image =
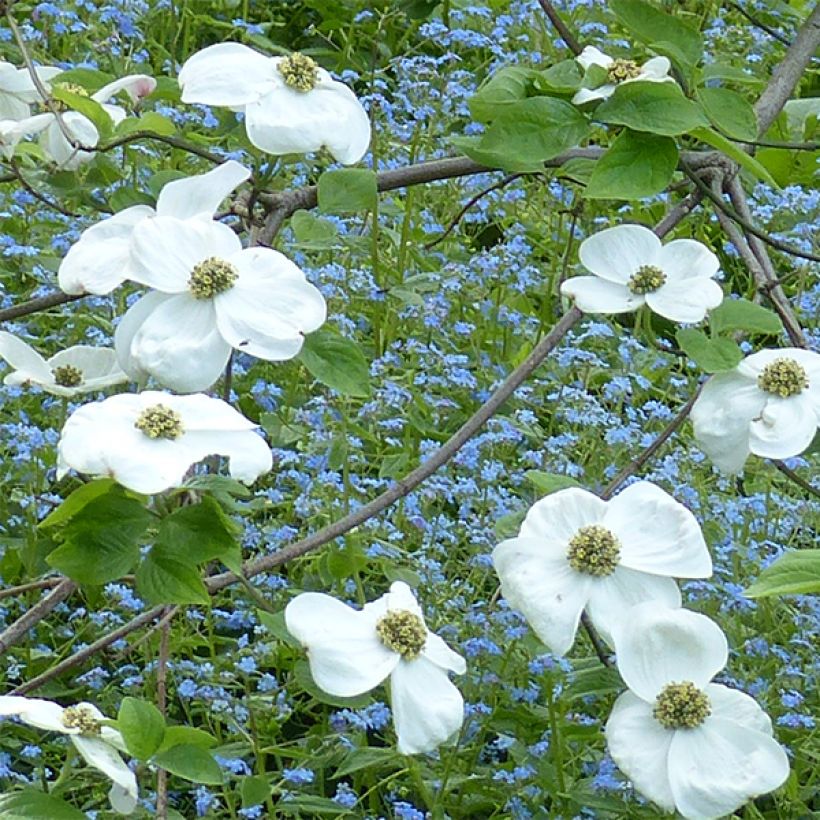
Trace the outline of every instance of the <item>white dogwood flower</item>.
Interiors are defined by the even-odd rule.
[[[249,178],[251,172],[236,161],[229,160],[203,174],[171,181],[161,188],[156,209],[146,205],[134,205],[123,210],[85,230],[63,259],[58,272],[59,287],[65,292],[71,294],[91,293],[99,295],[108,293],[133,276],[136,270],[133,257],[132,238],[137,225],[155,216],[210,221],[222,201],[240,184]]]
[[[268,57],[242,44],[229,42],[212,45],[191,56],[182,67],[179,76],[183,102],[227,107],[244,114],[246,130],[251,143],[261,150],[274,155],[313,152],[325,146],[339,162],[347,165],[357,163],[366,153],[370,139],[370,121],[355,94],[344,84],[334,80],[309,57],[298,53],[285,57]]]
[[[94,152],[74,147],[62,131],[54,113],[48,111],[14,122],[7,119],[0,123],[0,143],[6,156],[13,154],[16,144],[25,136],[40,134],[40,144],[44,151],[61,169],[73,170],[94,158]],[[129,75],[110,83],[88,96],[99,104],[115,125],[125,119],[126,111],[118,105],[112,104],[108,101],[122,91],[126,92],[132,101],[136,102],[151,93],[156,88],[156,81],[148,75]],[[99,143],[99,133],[93,122],[78,111],[62,110],[61,120],[76,142],[90,149]],[[87,92],[79,86],[67,84],[66,89],[86,97]],[[38,101],[43,102],[38,94]]]
[[[698,523],[690,511],[660,488],[642,480],[631,485],[608,502],[580,488],[571,488],[550,494],[534,504],[527,513],[518,536],[500,543],[493,552],[494,567],[501,581],[502,593],[511,605],[523,613],[539,638],[556,654],[564,654],[572,646],[582,612],[586,610],[594,626],[609,642],[613,626],[630,606],[650,599],[671,607],[680,606],[680,593],[673,578],[702,578],[712,575],[711,559]]]
[[[106,388],[127,381],[127,376],[118,365],[115,350],[83,345],[72,346],[46,360],[24,342],[6,331],[0,331],[0,357],[12,367],[13,371],[5,376],[4,383],[8,385],[36,385],[48,392],[60,396],[69,397]]]
[[[387,594],[357,610],[325,594],[308,592],[298,595],[285,609],[286,628],[306,648],[312,676],[319,688],[334,696],[351,697],[368,692],[389,677],[392,708],[400,753],[412,754],[430,751],[457,733],[463,721],[463,697],[447,676],[449,671],[462,675],[466,670],[466,662],[438,636],[427,629],[422,612],[411,589],[404,582],[394,582]]]
[[[605,54],[595,47],[589,45],[575,58],[585,71],[592,66],[598,66],[606,71],[606,82],[594,89],[582,88],[573,96],[572,103],[579,104],[610,97],[621,84],[637,81],[662,82],[674,82],[674,78],[667,76],[671,66],[669,59],[662,56],[651,58],[641,66],[629,59],[613,58]]]
[[[18,68],[8,62],[0,61],[0,120],[18,121],[29,117],[32,104],[41,99],[28,68]],[[45,84],[56,75],[62,73],[63,69],[56,67],[42,66],[35,69],[37,75],[41,82]]]
[[[157,391],[145,391],[138,394],[121,394],[79,407],[65,422],[58,446],[58,479],[70,469],[96,477],[112,477],[122,485],[139,493],[154,494],[180,485],[190,467],[210,455],[227,456],[230,476],[249,484],[272,468],[272,453],[266,442],[253,431],[258,427],[222,400],[200,394],[179,396]]]
[[[705,616],[683,609],[666,609],[653,604],[643,604],[630,610],[613,632],[618,668],[629,690],[618,697],[606,726],[606,737],[611,756],[639,792],[666,811],[677,811],[688,820],[712,820],[728,815],[752,797],[777,789],[789,775],[789,762],[783,749],[774,738],[770,719],[749,695],[710,681],[726,665],[728,654],[727,641],[719,626]]]
[[[260,247],[244,249],[235,233],[224,224],[204,220],[158,217],[140,222],[133,230],[132,250],[137,269],[130,278],[156,289],[131,306],[116,330],[115,345],[122,368],[135,380],[150,374],[164,386],[187,393],[209,388],[225,369],[232,347],[265,360],[287,360],[299,354],[305,335],[321,326],[327,316],[324,298],[296,265],[276,250]]]
[[[740,473],[750,453],[777,460],[798,455],[809,447],[820,426],[820,354],[798,348],[763,349],[745,358],[734,370],[713,375],[705,384],[691,411],[695,437],[699,445],[719,469],[729,473]]]
[[[585,313],[619,313],[633,311],[645,304],[654,312],[672,321],[692,323],[703,320],[707,311],[718,306],[723,298],[722,288],[711,278],[718,272],[719,262],[715,254],[700,242],[689,239],[677,239],[663,245],[658,237],[646,227],[635,225],[621,225],[600,231],[583,241],[579,250],[580,262],[595,275],[570,278],[561,285],[561,293],[573,299],[577,307]]]
[[[0,696],[0,716],[5,717],[13,716],[34,727],[68,735],[76,749],[88,764],[105,774],[113,783],[108,795],[113,810],[123,815],[131,814],[137,806],[138,790],[135,776],[120,756],[119,752],[126,752],[125,743],[119,731],[100,722],[108,719],[93,704],[83,703],[64,708],[53,701],[15,696]]]

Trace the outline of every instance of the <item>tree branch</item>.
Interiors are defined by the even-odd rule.
[[[72,295],[58,291],[47,295],[34,299],[22,304],[0,310],[0,323],[42,311],[59,305],[69,303],[80,299],[88,294]]]
[[[816,4],[810,16],[801,27],[783,59],[775,68],[770,81],[755,105],[755,110],[759,125],[758,136],[764,136],[791,95],[820,45],[820,4]]]
[[[10,625],[0,635],[0,655],[4,654],[13,645],[31,628],[48,616],[60,603],[76,590],[77,584],[69,579],[65,578],[36,604]]]
[[[551,2],[547,0],[538,0],[539,4],[562,39],[569,49],[577,56],[584,50],[578,41],[560,17]]]

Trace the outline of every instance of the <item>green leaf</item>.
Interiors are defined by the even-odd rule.
[[[221,785],[223,781],[222,771],[212,755],[198,745],[188,744],[181,744],[170,748],[156,755],[153,759],[153,763],[171,773],[189,781],[210,785]]]
[[[112,490],[116,483],[112,478],[101,478],[82,485],[74,491],[37,526],[42,528],[49,527],[64,523],[81,511],[87,504]]]
[[[134,205],[148,205],[154,207],[155,201],[150,195],[132,188],[118,188],[108,198],[108,203],[116,213]]]
[[[528,160],[524,157],[518,157],[513,164],[503,150],[490,150],[483,148],[482,143],[483,137],[469,136],[450,137],[451,144],[462,153],[471,159],[489,169],[500,169],[513,170],[517,172],[537,172],[543,168],[543,162]],[[401,287],[394,287],[390,289],[391,295],[396,296],[409,304],[423,305],[423,301],[416,302],[413,293]]]
[[[559,94],[563,93],[570,94],[580,88],[583,78],[583,72],[575,59],[569,59],[560,62],[541,72],[535,80],[536,87],[540,90]]]
[[[285,620],[284,609],[273,614],[257,608],[256,613],[258,618],[263,627],[274,637],[280,641],[289,645],[295,648],[300,648],[301,644],[287,629]]]
[[[777,334],[783,330],[782,322],[777,314],[773,311],[743,298],[736,299],[726,299],[716,308],[709,312],[709,321],[710,329],[715,333],[725,333],[736,330],[742,330],[754,333]]]
[[[671,181],[678,161],[678,150],[672,138],[624,130],[607,151],[597,162],[584,192],[584,197],[592,199],[638,199],[653,195],[665,189]]]
[[[166,553],[155,545],[139,565],[136,574],[136,583],[139,594],[152,604],[197,604],[210,605],[210,598],[199,571],[195,566]]]
[[[333,774],[334,779],[345,777],[363,769],[373,768],[380,769],[391,764],[395,767],[401,764],[401,758],[394,749],[375,747],[368,747],[361,749],[354,749],[345,756],[337,769]]]
[[[700,74],[700,79],[704,83],[714,79],[729,81],[736,84],[744,84],[754,86],[761,86],[765,83],[761,78],[752,73],[748,73],[741,68],[725,63],[715,62],[706,64],[702,68]]]
[[[162,545],[163,554],[192,565],[197,565],[216,559],[238,559],[241,552],[237,537],[239,528],[226,514],[216,499],[204,495],[199,503],[179,508],[161,520],[157,542]]]
[[[165,732],[165,720],[156,706],[149,702],[126,696],[121,703],[117,718],[117,727],[122,735],[129,753],[142,760],[147,760],[159,749],[163,741]]]
[[[101,141],[111,134],[113,127],[113,122],[101,104],[90,97],[75,93],[57,84],[52,84],[51,95],[56,100],[64,103],[71,109],[81,114],[91,121],[98,131]]]
[[[92,93],[98,90],[115,79],[113,75],[93,69],[85,68],[74,68],[62,72],[51,79],[50,84],[64,84],[78,85]]]
[[[660,53],[666,54],[686,68],[692,68],[700,61],[703,51],[703,38],[699,32],[679,19],[660,10],[657,6],[641,0],[612,0],[609,6],[619,20],[637,40],[651,46]]]
[[[267,778],[256,775],[242,777],[240,781],[240,792],[243,808],[247,808],[264,803],[272,793],[272,787]]]
[[[775,595],[808,594],[820,594],[820,549],[804,549],[786,552],[762,572],[757,581],[743,592],[748,597],[755,598]]]
[[[514,103],[527,98],[532,87],[533,81],[539,74],[534,70],[517,66],[510,66],[501,69],[479,88],[475,95],[469,100],[468,104],[472,117],[479,122],[490,122]]]
[[[306,210],[298,210],[292,215],[290,223],[297,245],[308,250],[321,250],[331,248],[338,243],[338,230],[335,225],[327,220],[321,218]]]
[[[757,139],[758,131],[758,124],[755,112],[751,104],[742,96],[736,92],[726,88],[710,88],[706,87],[697,89],[697,96],[702,105],[705,112],[712,124],[728,137],[741,140],[753,141]]]
[[[300,818],[345,815],[350,815],[350,810],[345,808],[335,801],[329,798],[308,795],[304,795],[278,802],[276,808],[279,813],[289,816],[293,815]]]
[[[118,124],[114,130],[114,138],[125,136],[132,133],[145,131],[157,134],[161,136],[173,136],[176,132],[176,127],[171,120],[155,112],[149,111],[138,117],[127,117]]]
[[[711,339],[698,329],[680,329],[676,334],[676,340],[683,351],[706,373],[715,373],[734,369],[743,358],[743,354],[738,345],[731,339],[720,337]]]
[[[479,151],[488,153],[497,159],[497,167],[512,171],[531,169],[577,145],[587,137],[590,131],[589,121],[575,106],[563,100],[551,97],[534,97],[512,104],[489,127],[478,144]]]
[[[48,794],[32,789],[26,789],[0,795],[0,819],[5,820],[58,820],[86,820],[86,814],[61,800]]]
[[[153,517],[140,502],[124,494],[122,488],[116,486],[83,506],[70,520],[62,531],[63,544],[52,552],[47,559],[48,563],[80,584],[102,584],[120,577],[130,570],[138,558],[140,540]]]
[[[691,136],[716,148],[724,153],[758,178],[776,188],[780,187],[777,182],[762,163],[742,150],[739,146],[711,128],[698,128],[691,131]]]
[[[605,123],[623,125],[637,131],[648,132],[668,136],[676,136],[708,124],[708,120],[698,104],[686,98],[677,83],[642,81],[635,81],[619,85],[613,94],[594,111],[593,118]]]
[[[550,473],[538,470],[529,470],[524,473],[525,478],[540,492],[546,495],[568,488],[580,486],[578,482],[568,476],[560,474]]]
[[[305,337],[304,345],[299,355],[301,361],[307,369],[318,381],[343,395],[357,397],[368,397],[371,391],[368,363],[357,342],[327,330],[320,330]]]
[[[377,176],[372,170],[356,168],[326,171],[318,179],[318,203],[321,211],[334,214],[346,214],[369,210],[375,208],[377,197]]]
[[[193,745],[207,749],[216,746],[218,740],[205,731],[197,728],[186,726],[167,726],[165,729],[164,737],[159,749],[161,753],[175,746],[186,745]]]

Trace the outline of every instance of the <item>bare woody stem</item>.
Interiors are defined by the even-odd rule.
[[[44,597],[4,630],[0,636],[0,655],[4,654],[11,646],[18,642],[25,633],[40,622],[77,589],[77,584],[69,579],[65,578]]]
[[[539,4],[562,39],[569,49],[577,56],[584,50],[578,41],[563,21],[551,2],[547,0],[538,0]]]

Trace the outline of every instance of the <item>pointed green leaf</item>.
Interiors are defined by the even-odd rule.
[[[749,141],[756,141],[758,134],[758,124],[756,115],[752,106],[743,96],[729,89],[720,87],[714,88],[705,87],[697,89],[697,96],[707,116],[713,125],[730,138]]]
[[[155,546],[139,565],[136,575],[136,583],[139,594],[152,604],[197,604],[210,605],[210,599],[199,570],[194,566],[162,551],[162,547]]]
[[[320,330],[307,336],[299,358],[314,378],[343,395],[358,397],[367,397],[371,392],[369,368],[368,362],[357,343],[353,340],[327,330]]]
[[[538,76],[538,72],[527,68],[516,66],[508,66],[498,71],[485,83],[478,90],[468,102],[468,106],[474,119],[480,122],[489,122],[502,113],[512,104],[527,98],[532,87],[534,79]]]
[[[122,735],[129,753],[142,760],[146,760],[152,756],[162,744],[165,732],[165,721],[159,710],[152,703],[127,696],[122,701],[117,718],[117,727]]]
[[[820,549],[804,549],[786,552],[762,572],[757,581],[743,593],[752,598],[792,594],[820,594]]]
[[[720,337],[711,339],[699,330],[690,328],[679,330],[676,334],[676,340],[683,351],[706,373],[715,373],[734,369],[743,358],[743,353],[737,344],[731,339]]]
[[[326,171],[318,179],[318,206],[323,213],[346,214],[372,210],[376,204],[377,194],[377,181],[375,173],[368,169],[353,168]]]
[[[181,778],[197,783],[209,785],[221,785],[223,781],[223,775],[220,767],[209,752],[197,745],[187,744],[182,744],[170,748],[156,755],[152,762],[159,767]]]
[[[0,820],[86,820],[87,815],[54,796],[32,789],[19,790],[0,795]]]
[[[778,334],[783,330],[782,320],[774,311],[742,298],[737,299],[726,299],[716,308],[709,312],[709,321],[710,329],[715,333],[726,333],[736,330],[742,330],[755,333]]]

